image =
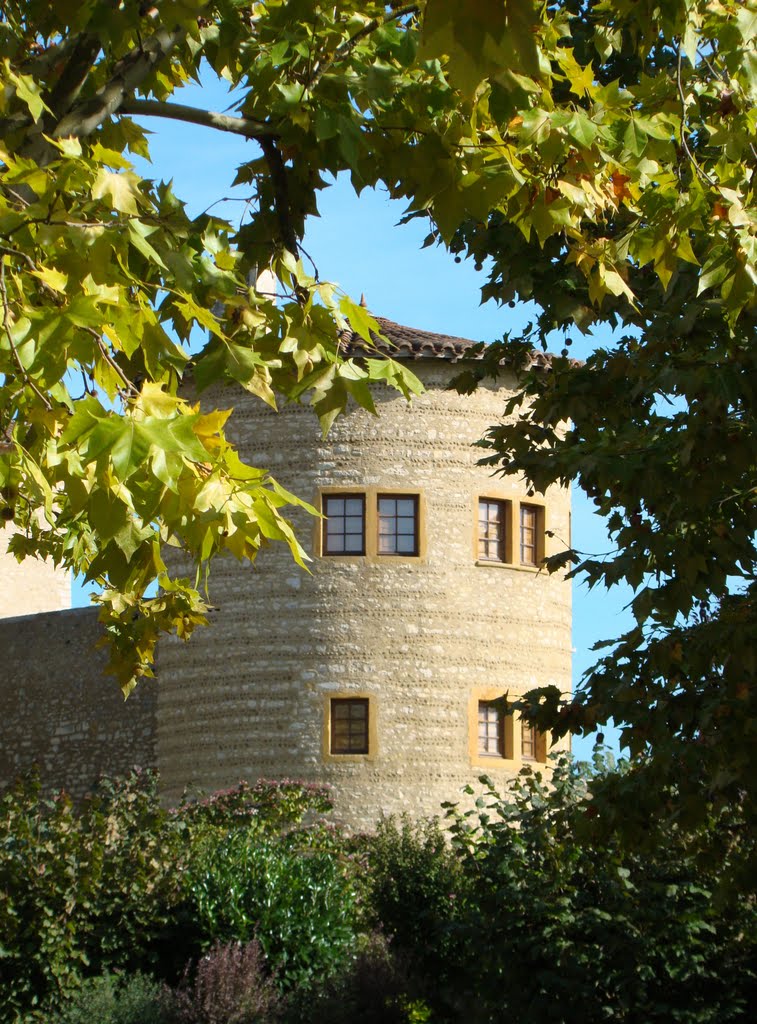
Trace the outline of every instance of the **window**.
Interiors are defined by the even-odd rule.
[[[521,757],[523,761],[529,761],[542,763],[546,763],[547,757],[547,753],[546,736],[537,729],[536,726],[528,723],[522,719],[521,722]]]
[[[535,761],[537,753],[537,742],[536,727],[523,721],[521,735],[521,754],[523,760]]]
[[[478,701],[478,753],[482,756],[505,757],[504,731],[504,716],[497,701]]]
[[[536,566],[539,562],[538,541],[539,537],[538,528],[540,511],[538,507],[531,505],[521,504],[520,509],[520,564]]]
[[[348,556],[365,558],[369,562],[376,562],[389,556],[404,559],[425,559],[425,540],[423,526],[425,505],[422,493],[394,492],[367,486],[363,488],[344,490],[325,488],[320,497],[323,519],[318,523],[314,547],[323,556]]]
[[[478,521],[478,558],[486,561],[505,562],[506,558],[505,540],[506,536],[506,501],[482,498],[479,500]]]
[[[323,528],[323,553],[330,555],[361,555],[365,553],[365,496],[361,494],[329,494],[323,496],[323,512],[326,517]]]
[[[471,765],[488,770],[513,768],[515,761],[513,742],[513,715],[508,706],[506,695],[502,688],[495,686],[475,686],[470,692],[468,700],[468,751]]]
[[[369,750],[369,698],[332,698],[330,702],[330,754],[367,754]]]
[[[379,494],[378,499],[378,555],[408,555],[413,556],[418,554],[418,495],[393,495]]]

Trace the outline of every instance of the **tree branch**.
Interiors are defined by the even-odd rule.
[[[94,328],[86,327],[83,329],[94,338],[102,357],[116,374],[122,382],[127,392],[133,396],[139,395],[139,390],[135,385],[125,374],[108,350],[101,335]]]
[[[161,27],[138,48],[131,51],[116,64],[110,81],[90,100],[75,108],[60,120],[53,133],[54,138],[62,138],[71,136],[82,137],[91,133],[110,116],[119,110],[126,97],[136,89],[153,69],[184,37],[186,29],[179,27],[170,31]]]
[[[125,98],[118,109],[121,114],[148,116],[172,119],[195,124],[255,139],[266,137],[275,138],[276,134],[271,126],[265,122],[248,118],[228,115],[182,104],[153,100]]]
[[[98,36],[91,34],[83,34],[76,42],[70,57],[55,85],[44,98],[47,105],[52,112],[52,116],[57,120],[67,114],[78,98],[80,92],[89,75],[101,49],[101,43]]]
[[[264,136],[258,140],[260,144],[269,169],[271,181],[273,187],[275,207],[281,233],[281,239],[285,248],[295,256],[299,254],[299,243],[289,216],[289,192],[285,165],[281,154],[273,138]]]

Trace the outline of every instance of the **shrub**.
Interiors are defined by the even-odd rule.
[[[61,1011],[52,1018],[51,1024],[170,1024],[164,986],[148,976],[138,973],[128,977],[105,975],[86,980]]]
[[[284,831],[329,812],[333,807],[329,786],[290,780],[261,780],[252,785],[242,780],[236,786],[193,800],[187,794],[174,814],[196,831],[204,826],[211,826],[232,829],[249,826],[271,833]]]
[[[586,799],[586,778],[575,766],[564,760],[556,765],[549,785],[529,769],[524,769],[502,798],[487,779],[478,811],[452,815],[452,830],[460,862],[471,883],[460,923],[458,990],[470,1009],[466,1020],[488,1024],[515,1018],[522,1024],[599,1024],[606,1021],[670,1024],[723,1024],[749,1020],[757,979],[757,909],[750,900],[721,905],[714,897],[721,864],[700,862],[690,853],[697,837],[672,827],[649,851],[629,850],[613,829],[584,831],[580,819],[598,814],[594,801]],[[707,828],[718,828],[717,814]]]
[[[453,1001],[459,936],[458,922],[470,881],[436,820],[414,822],[406,815],[399,818],[384,818],[379,821],[375,834],[366,838],[368,900],[373,924],[384,930],[422,992],[433,986],[437,1006],[443,991],[449,990],[449,999]]]
[[[155,944],[168,926],[180,893],[181,842],[178,830],[158,804],[153,776],[136,772],[119,784],[107,783],[77,811],[64,792],[49,800],[41,799],[39,780],[30,775],[0,796],[0,1021],[16,1021],[35,1014],[43,1016],[75,988],[82,973],[143,966],[156,959]]]
[[[195,850],[184,882],[193,915],[205,940],[248,942],[257,937],[283,988],[308,985],[314,979],[335,969],[354,938],[357,914],[356,895],[349,862],[341,856],[332,840],[330,849],[320,844],[304,845],[300,833],[271,837],[248,831],[208,834]]]
[[[358,1021],[362,1024],[418,1024],[427,1019],[422,1001],[409,995],[412,986],[401,957],[395,956],[384,935],[378,931],[360,938],[352,955],[345,960],[340,971],[325,981],[307,1001],[297,999],[296,993],[292,1001],[291,1024],[353,1024]]]
[[[193,972],[188,971],[182,983],[172,998],[171,1024],[268,1024],[278,1019],[281,1011],[282,1003],[274,982],[266,973],[264,955],[256,939],[244,944],[239,943],[215,944],[209,952],[199,960]]]

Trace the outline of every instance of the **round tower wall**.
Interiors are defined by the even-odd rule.
[[[382,813],[432,814],[485,772],[495,778],[518,771],[523,763],[519,721],[507,716],[500,737],[481,741],[480,702],[547,684],[570,689],[571,595],[568,581],[520,563],[520,507],[531,508],[540,556],[564,549],[570,541],[569,492],[555,487],[545,496],[527,497],[522,480],[495,476],[475,463],[483,452],[472,445],[501,417],[510,388],[481,386],[471,397],[445,390],[453,369],[445,361],[420,360],[413,365],[427,392],[410,404],[386,387],[373,391],[379,416],[354,408],[338,419],[324,441],[317,419],[306,406],[288,405],[276,415],[255,398],[218,391],[209,396],[214,404],[236,406],[228,431],[248,461],[269,469],[283,486],[320,508],[324,495],[363,496],[365,555],[323,554],[323,524],[298,510],[291,518],[312,559],[309,573],[296,567],[284,545],[269,545],[251,567],[227,559],[215,564],[210,581],[213,626],[197,632],[190,643],[166,642],[159,653],[158,763],[167,799],[175,799],[187,785],[207,791],[258,778],[295,778],[332,784],[337,817],[356,828],[370,827]],[[417,500],[418,552],[412,556],[379,554],[376,509],[379,497],[400,494]],[[335,703],[368,701],[367,752],[335,752]],[[507,516],[505,546],[498,560],[479,560],[479,499],[488,498]]]

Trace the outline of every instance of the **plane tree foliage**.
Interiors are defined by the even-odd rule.
[[[419,386],[395,361],[345,358],[339,339],[346,320],[364,336],[375,326],[368,314],[319,276],[300,247],[305,225],[329,176],[346,171],[356,190],[379,184],[407,203],[407,216],[428,219],[429,237],[486,269],[483,297],[502,303],[534,298],[541,312],[527,335],[493,345],[457,382],[463,391],[563,331],[566,344],[547,373],[524,372],[510,410],[522,412],[517,422],[492,427],[482,455],[497,469],[524,474],[534,489],[575,480],[605,517],[615,549],[601,557],[569,550],[549,568],[572,567],[593,585],[632,584],[635,626],[602,657],[571,702],[549,689],[533,698],[538,721],[556,732],[590,730],[614,716],[636,760],[623,785],[644,776],[660,807],[680,816],[715,813],[720,803],[753,804],[755,769],[754,417],[756,260],[757,8],[752,0],[506,0],[422,0],[418,3],[204,0],[6,2],[0,13],[0,477],[4,517],[19,526],[11,544],[18,555],[47,555],[103,584],[102,616],[114,646],[113,667],[126,689],[149,668],[157,634],[174,628],[186,636],[203,617],[201,571],[221,551],[251,559],[267,541],[283,540],[304,558],[281,510],[296,502],[263,470],[245,466],[223,433],[226,413],[189,404],[177,388],[190,367],[199,391],[218,380],[231,379],[269,403],[308,399],[326,429],[350,397],[371,409],[370,383],[381,379],[408,395]],[[209,213],[191,219],[169,184],[141,176],[132,159],[150,154],[146,117],[198,123],[246,139],[234,181],[250,187],[250,215],[236,227]],[[187,107],[175,93],[204,69],[236,89],[233,114]],[[581,365],[567,358],[571,334],[601,324],[618,327],[616,340]],[[160,553],[167,542],[182,546],[198,564],[195,581],[172,577]],[[248,285],[252,274],[269,266],[279,283],[279,300]],[[190,358],[189,335],[198,327],[210,340]],[[145,589],[158,580],[161,596],[146,601]]]

